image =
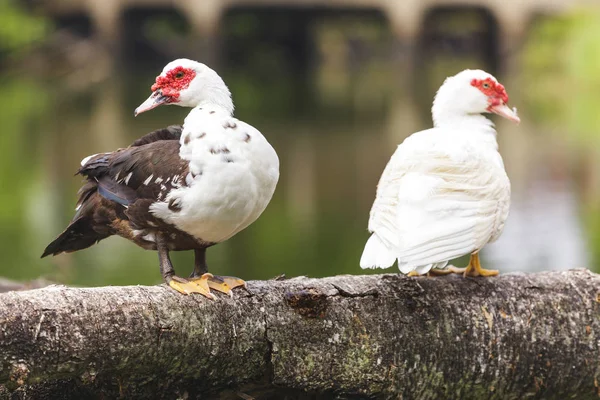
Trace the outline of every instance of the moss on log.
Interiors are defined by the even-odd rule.
[[[446,399],[598,398],[600,375],[600,276],[585,270],[534,274],[508,274],[493,278],[463,278],[459,276],[409,278],[399,275],[341,276],[319,279],[302,278],[248,282],[248,292],[237,290],[233,299],[222,295],[214,302],[198,296],[183,296],[164,286],[80,288],[53,286],[41,289],[0,294],[0,398],[156,398],[283,398],[361,398]]]

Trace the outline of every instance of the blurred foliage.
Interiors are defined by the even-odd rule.
[[[50,23],[46,18],[39,16],[35,16],[24,10],[15,2],[11,0],[0,0],[0,55],[12,53],[23,49],[30,45],[43,39],[50,29]]]
[[[600,11],[586,10],[558,17],[540,19],[533,27],[530,37],[523,54],[523,94],[534,119],[545,125],[562,130],[566,129],[572,134],[568,136],[577,142],[585,143],[600,139],[600,52]]]
[[[29,224],[29,206],[36,208],[40,205],[34,204],[38,198],[35,193],[41,179],[40,159],[34,153],[35,146],[31,145],[38,142],[41,122],[48,105],[48,100],[42,87],[36,81],[24,79],[1,79],[0,84],[2,95],[0,99],[0,119],[2,123],[2,131],[0,137],[0,148],[4,149],[0,162],[0,183],[3,189],[0,193],[0,252],[3,256],[4,267],[13,271],[18,278],[40,275],[45,267],[39,259],[38,249],[31,251],[33,231],[37,230],[36,224]],[[30,267],[25,270],[24,265]]]
[[[600,142],[600,10],[588,9],[557,17],[540,19],[534,26],[523,54],[523,94],[532,118],[541,125],[546,127],[547,134],[559,134],[576,149],[577,163],[588,158],[596,159],[599,154],[597,148]],[[597,182],[587,182],[581,190],[588,203],[583,205],[582,210],[588,234],[593,266],[600,269],[600,205],[597,192],[599,187]],[[593,163],[591,168],[600,168],[598,161]]]
[[[142,26],[142,33],[150,40],[158,43],[173,40],[179,40],[184,36],[189,33],[189,28],[184,17],[176,13],[170,13],[164,12],[159,16],[152,18],[148,18]]]
[[[591,267],[595,272],[600,273],[600,207],[597,205],[588,205],[586,215],[586,226],[588,233],[592,263]]]

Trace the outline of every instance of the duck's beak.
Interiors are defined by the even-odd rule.
[[[496,114],[508,119],[516,123],[520,123],[520,119],[517,114],[516,108],[510,109],[503,101],[499,104],[494,106],[489,106],[489,111]]]
[[[134,117],[144,112],[148,111],[157,107],[161,105],[169,103],[169,97],[163,95],[161,88],[152,93],[148,99],[143,102],[140,106],[136,108],[134,112]]]

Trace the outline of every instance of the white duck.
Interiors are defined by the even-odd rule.
[[[508,215],[510,202],[510,184],[499,152],[493,123],[481,114],[495,113],[517,123],[521,122],[515,112],[507,106],[508,97],[504,88],[492,75],[480,70],[465,70],[447,79],[437,92],[432,109],[434,128],[415,133],[409,137],[399,146],[386,167],[379,181],[376,198],[371,210],[368,228],[372,234],[367,242],[360,261],[361,268],[388,268],[397,260],[400,272],[411,275],[419,275],[436,271],[440,273],[460,272],[467,276],[496,276],[499,271],[481,269],[478,253],[487,244],[497,239],[501,234]],[[466,268],[447,267],[448,261],[467,254],[472,255]]]
[[[229,90],[217,73],[205,65],[191,60],[179,59],[168,64],[157,78],[150,97],[135,110],[136,115],[164,104],[172,104],[194,108],[186,118],[183,127],[175,126],[149,133],[126,148],[85,158],[79,172],[88,178],[81,191],[76,214],[68,228],[46,248],[43,256],[87,248],[102,239],[115,234],[126,238],[144,248],[158,251],[161,273],[166,283],[181,293],[200,293],[212,299],[210,288],[230,294],[233,287],[245,284],[240,278],[218,277],[208,273],[205,256],[206,248],[226,240],[245,228],[257,219],[267,206],[274,192],[279,176],[279,161],[275,151],[259,131],[251,126],[232,117],[234,107]],[[195,250],[195,270],[189,280],[176,276],[169,257],[169,250]]]

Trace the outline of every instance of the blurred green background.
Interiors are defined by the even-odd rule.
[[[74,285],[159,284],[157,255],[115,236],[83,251],[40,260],[43,248],[65,228],[71,218],[81,178],[73,175],[84,156],[123,147],[150,130],[181,122],[189,110],[165,106],[134,119],[133,110],[149,95],[154,78],[169,60],[181,57],[193,57],[216,68],[230,87],[236,106],[236,116],[260,129],[278,151],[281,162],[281,178],[273,200],[259,220],[232,239],[207,251],[210,271],[253,279],[271,278],[279,274],[321,276],[364,273],[357,264],[368,234],[365,227],[379,176],[395,148],[408,134],[431,126],[430,108],[433,95],[445,77],[466,68],[482,68],[497,75],[510,94],[510,105],[518,107],[522,123],[518,126],[497,119],[498,139],[513,188],[511,213],[502,238],[482,252],[486,267],[509,271],[532,271],[586,267],[600,272],[600,12],[596,9],[573,8],[549,15],[534,15],[515,35],[485,7],[444,7],[426,11],[414,34],[407,34],[377,8],[345,9],[249,7],[227,8],[211,24],[194,25],[185,13],[170,7],[123,9],[115,22],[77,12],[55,11],[56,4],[77,5],[78,1],[28,2],[0,0],[0,133],[1,165],[0,226],[1,276],[22,281],[39,277]],[[192,270],[192,252],[173,254],[176,271],[185,276]]]

